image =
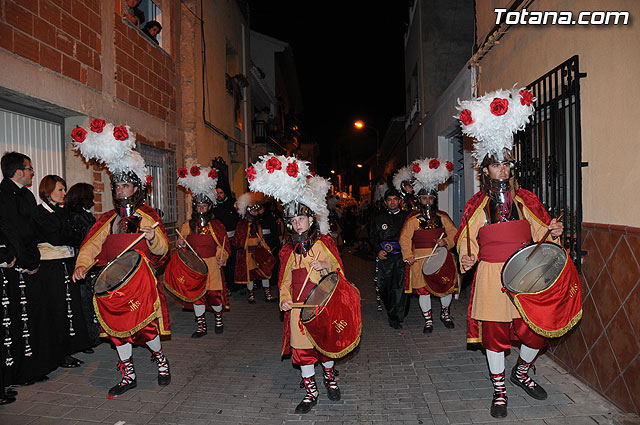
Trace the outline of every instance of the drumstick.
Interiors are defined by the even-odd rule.
[[[551,229],[548,229],[541,240],[539,241],[538,242],[536,246],[533,250],[526,258],[527,261],[537,250],[543,242],[547,239],[551,232]],[[563,217],[563,214],[562,214],[555,220],[558,221]]]
[[[427,257],[426,263],[428,263],[430,259],[430,258],[434,253],[434,252],[438,246],[438,242],[444,237],[445,233],[443,232],[436,242],[436,243],[433,248],[431,252]]]
[[[298,295],[297,300],[299,300],[301,295],[304,291],[306,285],[309,279],[311,272],[313,269],[311,266],[310,268],[300,291]],[[314,259],[315,262],[319,258],[320,252],[319,250]]]
[[[183,236],[180,232],[176,227],[176,232],[179,236],[179,237],[183,239],[187,247],[195,254],[199,257],[199,256],[195,250],[193,248],[188,242],[184,236]]]
[[[137,237],[133,242],[118,254],[113,260],[117,259],[143,239],[145,237],[145,233],[143,233]],[[154,229],[160,224],[159,222],[156,222],[150,226]]]
[[[413,258],[416,260],[427,258],[435,255],[437,254],[430,254],[426,255]]]
[[[468,214],[465,214],[466,221],[465,226],[466,226],[467,238],[467,256],[470,256],[471,254],[471,245],[470,240],[469,225],[469,221]]]
[[[318,307],[318,305],[310,304],[298,303],[294,303],[290,306],[293,308],[314,308]]]

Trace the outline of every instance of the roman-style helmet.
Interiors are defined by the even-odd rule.
[[[450,161],[445,161],[435,158],[425,158],[414,161],[411,166],[412,173],[415,180],[413,185],[417,195],[424,194],[430,194],[437,196],[439,185],[445,182],[451,177],[454,167]]]
[[[211,217],[211,209],[216,205],[217,201],[215,190],[218,179],[218,169],[207,167],[202,167],[196,163],[188,169],[186,168],[179,168],[178,175],[177,184],[185,188],[191,192],[192,198],[192,218],[196,220],[200,226],[206,225]],[[205,203],[209,205],[209,210],[204,213],[197,212],[197,203]]]
[[[410,164],[399,169],[394,175],[392,180],[394,188],[399,191],[403,198],[409,194],[406,189],[409,187],[413,188],[414,180],[412,169],[412,165]]]

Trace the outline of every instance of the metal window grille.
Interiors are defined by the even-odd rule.
[[[576,55],[556,67],[527,86],[536,98],[533,120],[524,132],[518,133],[515,139],[514,148],[518,180],[523,187],[535,193],[546,206],[551,216],[556,218],[561,215],[565,230],[562,242],[579,270],[581,266],[582,184],[581,139],[580,102],[580,79],[587,76],[579,71],[579,57]]]
[[[176,173],[175,154],[174,152],[158,148],[144,144],[138,143],[136,148],[140,153],[144,159],[149,172],[153,179],[151,190],[149,196],[149,205],[156,209],[161,216],[165,226],[175,223],[177,220]]]

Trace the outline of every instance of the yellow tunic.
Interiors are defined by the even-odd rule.
[[[521,317],[516,308],[506,293],[502,292],[501,273],[504,263],[490,263],[481,260],[477,267],[471,315],[473,319],[481,321],[508,322]],[[523,201],[519,196],[515,196],[515,205],[517,205],[519,216],[529,222],[533,241],[537,242],[542,238],[549,227],[543,223],[525,206]],[[488,221],[484,207],[488,201],[488,196],[477,209],[477,217],[472,217],[469,226],[471,254],[478,256],[479,246],[477,240],[478,232]],[[460,257],[467,254],[467,236],[466,229],[463,229],[459,238],[457,247]]]
[[[335,271],[340,267],[338,261],[324,244],[319,240],[317,240],[307,255],[303,256],[294,252],[289,257],[280,287],[280,304],[285,300],[293,300],[293,302],[304,302],[305,300],[300,300],[292,299],[292,269],[304,268],[311,271],[306,287],[313,286],[320,282],[323,276],[320,271],[314,270],[309,264],[315,260],[315,256],[319,254],[317,261],[326,262],[329,266],[329,272]],[[301,333],[299,324],[301,308],[294,308],[289,316],[291,333],[290,343],[291,347],[298,349],[313,349],[314,347],[306,336]]]
[[[211,225],[209,223],[210,233],[212,237],[211,243],[217,244],[216,251],[216,255],[213,257],[202,258],[208,268],[207,290],[215,290],[219,291],[223,289],[222,280],[222,267],[218,263],[218,259],[223,259],[225,265],[229,256],[226,250],[229,244],[228,239],[225,245],[225,249],[222,248],[222,241],[219,241]],[[188,221],[181,226],[181,233],[185,238],[192,232]]]
[[[83,245],[78,254],[75,267],[83,266],[86,267],[92,264],[95,258],[102,250],[102,246],[107,237],[112,233],[112,227],[118,214],[114,214],[92,237],[92,238]],[[155,236],[151,244],[145,239],[150,252],[155,255],[163,256],[168,252],[169,244],[165,235],[158,225],[154,230]],[[149,226],[153,225],[155,221],[152,217],[137,209],[135,213],[139,214],[142,218],[140,223],[140,227]]]
[[[406,220],[401,232],[399,240],[403,258],[405,261],[410,257],[419,257],[431,254],[432,248],[423,248],[417,249],[413,247],[413,236],[415,231],[420,229],[420,223],[418,219],[418,215],[414,215]],[[423,259],[416,260],[410,268],[410,289],[406,292],[411,292],[411,290],[425,287],[426,283],[422,271],[423,262],[427,259]],[[445,235],[443,239],[446,243],[447,250],[455,246],[454,239],[457,229],[452,221],[446,213],[437,213],[441,219],[443,226],[443,231]]]

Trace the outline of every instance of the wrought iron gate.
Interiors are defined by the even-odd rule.
[[[518,179],[523,187],[534,192],[545,205],[553,218],[562,215],[565,231],[563,235],[563,245],[569,252],[579,271],[581,267],[582,181],[581,167],[589,165],[581,161],[580,81],[587,74],[579,72],[579,58],[577,54],[527,86],[536,98],[533,120],[527,127],[526,131],[518,133],[514,142],[514,149]]]

